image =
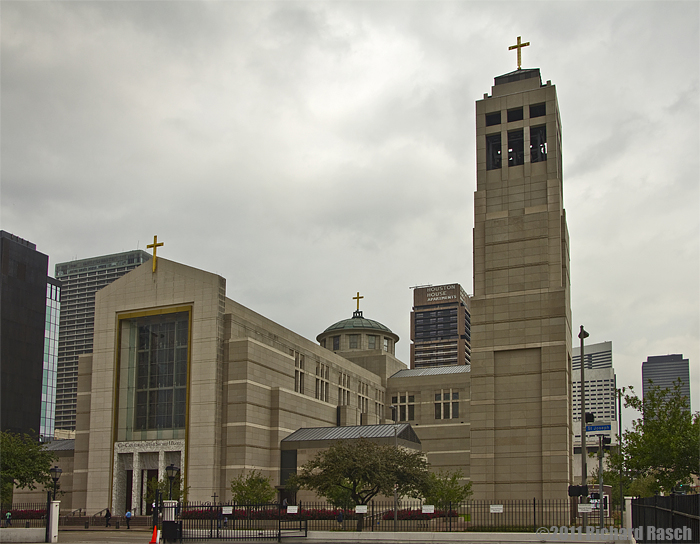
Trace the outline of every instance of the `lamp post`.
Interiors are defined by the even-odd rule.
[[[53,500],[56,500],[57,487],[57,483],[61,475],[62,471],[62,469],[57,466],[53,466],[49,471],[54,484],[53,487]]]
[[[589,337],[589,333],[586,332],[583,325],[581,325],[579,334],[580,344],[580,354],[581,358],[580,379],[581,383],[580,390],[580,407],[581,429],[581,458],[582,476],[581,485],[585,487],[587,484],[587,452],[586,429],[585,394],[585,385],[584,370],[585,366],[584,351],[584,339]],[[587,514],[583,513],[583,525],[586,526],[587,522]],[[583,499],[584,504],[588,502],[587,497]]]
[[[395,449],[398,449],[398,440],[397,436],[398,428],[398,412],[399,408],[396,404],[391,406],[394,425]],[[397,529],[397,518],[398,502],[397,485],[395,482],[394,487],[394,531],[398,530]]]
[[[172,462],[170,465],[166,467],[166,473],[169,480],[169,500],[172,500],[172,489],[173,481],[177,475],[180,471],[179,467],[174,466]]]

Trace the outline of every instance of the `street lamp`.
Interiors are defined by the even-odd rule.
[[[177,475],[180,471],[179,467],[174,466],[172,462],[170,465],[166,467],[166,473],[170,483],[169,492],[169,500],[172,500],[172,489],[173,481]]]
[[[57,484],[62,472],[62,469],[57,466],[53,466],[50,470],[51,477],[54,483],[53,494],[53,500],[56,500]]]
[[[580,332],[578,336],[580,340],[580,361],[581,365],[580,372],[581,374],[580,379],[581,383],[580,388],[580,406],[581,428],[581,447],[582,485],[585,490],[587,483],[587,450],[586,427],[587,421],[585,409],[585,385],[584,370],[585,366],[584,351],[584,339],[589,337],[589,333],[585,331],[584,326],[580,325]],[[587,514],[583,513],[583,525],[586,526],[587,522]],[[587,497],[583,498],[584,503],[588,502]]]

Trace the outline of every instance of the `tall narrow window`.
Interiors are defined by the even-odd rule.
[[[304,355],[294,351],[295,359],[295,392],[298,392],[304,394]]]
[[[350,334],[349,336],[348,334],[349,342],[349,348],[352,349],[357,349],[358,347],[359,334]]]
[[[368,338],[368,349],[376,349],[377,337],[376,335],[368,335],[367,340]]]
[[[459,417],[459,392],[450,389],[435,391],[435,419],[455,419]]]
[[[523,129],[508,132],[508,166],[515,166],[524,164],[524,144]]]
[[[402,392],[397,396],[392,396],[392,403],[398,406],[398,421],[411,421],[415,419],[415,396],[406,392]]]
[[[546,126],[545,124],[540,126],[532,127],[530,129],[530,143],[531,161],[532,163],[546,161],[547,157]]]
[[[333,350],[339,350],[340,338],[340,336],[333,336],[332,338],[333,346]]]
[[[486,136],[486,152],[487,170],[500,169],[501,167],[501,133]]]
[[[130,322],[137,328],[136,363],[136,395],[134,429],[139,430],[170,429],[185,428],[187,365],[188,361],[189,315],[186,311],[134,319]]]

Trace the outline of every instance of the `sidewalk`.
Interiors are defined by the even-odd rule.
[[[590,544],[612,542],[619,544],[631,543],[629,540],[593,539],[586,539],[585,535],[580,538],[573,537],[565,538],[549,535],[526,533],[443,533],[364,532],[360,533],[333,531],[314,531],[309,533],[307,538],[284,538],[282,544],[315,544],[319,543],[346,544],[366,543],[379,544],[426,544],[459,542],[463,544],[528,544],[585,543]],[[59,543],[81,544],[128,543],[149,544],[153,530],[148,531],[143,528],[127,530],[110,528],[91,530],[59,530]],[[213,544],[226,543],[246,544],[250,542],[275,542],[275,540],[256,541],[234,540],[221,540],[214,539],[196,541]]]

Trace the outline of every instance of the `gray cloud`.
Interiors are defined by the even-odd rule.
[[[0,2],[2,228],[33,241],[54,263],[145,246],[156,233],[165,243],[162,256],[226,276],[229,296],[310,338],[353,312],[355,291],[362,291],[365,314],[384,323],[401,336],[397,354],[407,362],[411,285],[458,281],[471,293],[473,202],[475,183],[474,102],[490,90],[494,77],[515,69],[515,54],[507,49],[519,34],[532,45],[523,51],[524,67],[537,66],[557,86],[563,126],[565,202],[571,237],[573,327],[585,323],[593,341],[612,340],[619,384],[639,384],[641,362],[649,355],[682,351],[697,369],[699,344],[698,166],[698,4],[689,2],[21,2]],[[694,400],[700,398],[699,375],[692,372]]]

